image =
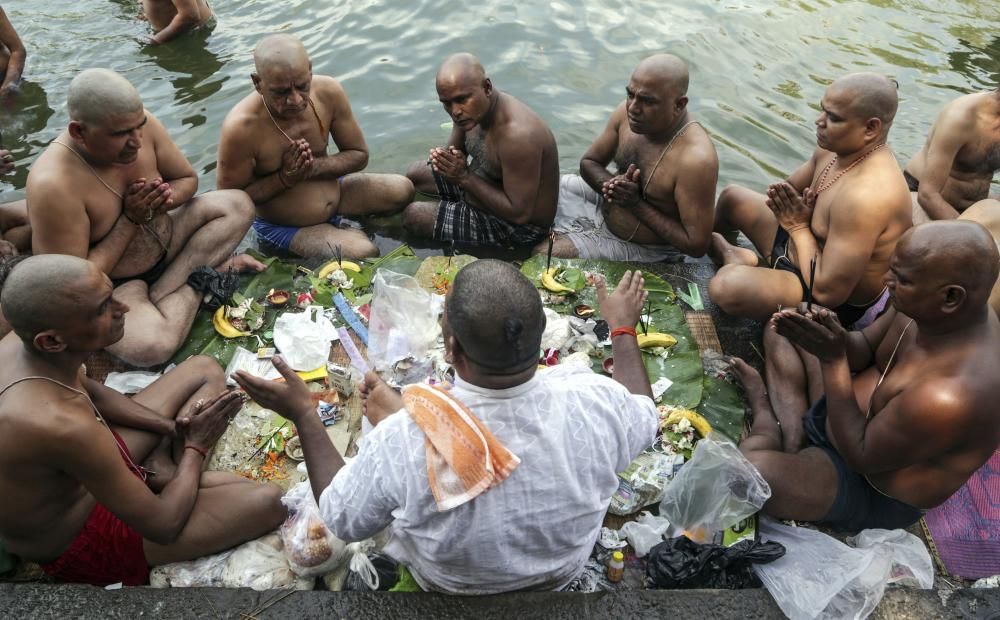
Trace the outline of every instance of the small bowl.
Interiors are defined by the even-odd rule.
[[[614,366],[614,362],[613,358],[609,357],[604,360],[602,364],[602,368],[606,374],[611,375],[613,374]]]
[[[586,304],[579,304],[574,309],[574,314],[578,317],[584,319],[592,317],[594,313],[594,309]]]
[[[284,306],[290,301],[290,295],[287,291],[281,290],[274,290],[272,289],[266,297],[267,302],[273,307],[279,308]]]
[[[286,441],[284,451],[287,456],[292,460],[302,462],[304,458],[300,437],[296,435]]]

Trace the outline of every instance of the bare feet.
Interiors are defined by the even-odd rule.
[[[735,264],[751,266],[757,266],[758,262],[757,254],[750,250],[733,245],[728,242],[723,235],[717,232],[713,232],[711,242],[707,253],[716,265],[724,265]]]
[[[775,416],[767,395],[765,384],[759,372],[740,358],[731,357],[732,371],[743,386],[752,414],[752,421],[750,433],[741,443],[741,448],[757,450],[763,449],[774,450],[782,450],[782,429]]]
[[[235,255],[224,261],[220,265],[215,268],[218,272],[224,272],[230,269],[238,273],[262,272],[266,269],[266,265],[249,255],[244,253],[244,254]]]
[[[373,426],[377,426],[379,422],[403,408],[403,401],[401,395],[390,387],[375,371],[369,371],[359,389],[362,400],[363,412]]]

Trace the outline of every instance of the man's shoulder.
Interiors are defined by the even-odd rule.
[[[72,393],[60,386],[45,380],[31,379],[11,386],[0,401],[0,420],[10,433],[19,433],[26,439],[30,436],[37,439],[46,439],[58,444],[76,443],[76,439],[93,431],[96,421],[93,411],[83,397]],[[18,379],[5,379],[4,386]]]
[[[263,109],[258,109],[259,94],[254,92],[240,100],[226,115],[223,121],[221,139],[243,137],[246,131],[251,131],[260,123]]]
[[[692,166],[711,166],[718,167],[718,155],[710,135],[701,123],[694,124],[686,131],[678,154],[681,165]]]
[[[333,104],[343,100],[347,100],[347,94],[340,82],[336,79],[330,76],[320,75],[314,75],[311,87],[311,92],[312,96],[327,104]]]
[[[534,144],[538,144],[542,141],[554,141],[554,137],[547,123],[532,108],[509,93],[503,92],[503,96],[507,97],[510,103],[507,121],[495,127],[505,138],[519,140],[530,141]]]
[[[42,198],[50,196],[58,196],[62,197],[75,195],[70,189],[74,185],[73,180],[81,176],[82,164],[74,166],[71,158],[76,159],[67,148],[58,144],[51,143],[35,161],[30,168],[25,189],[29,200]],[[64,143],[65,138],[60,138]]]

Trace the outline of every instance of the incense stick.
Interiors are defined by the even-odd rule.
[[[546,268],[547,272],[551,267],[551,261],[554,243],[554,232],[550,231],[548,241],[547,259]]]

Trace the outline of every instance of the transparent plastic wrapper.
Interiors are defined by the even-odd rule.
[[[323,306],[308,306],[303,313],[283,313],[277,319],[274,326],[274,343],[289,366],[297,371],[311,371],[325,365],[329,358],[331,341],[339,339],[336,330],[331,322],[323,314]]]
[[[379,372],[391,371],[398,362],[409,359],[419,362],[426,359],[430,350],[436,343],[441,333],[438,319],[442,306],[442,297],[433,295],[422,288],[415,278],[383,269],[377,272],[374,279],[369,326],[368,361]]]
[[[663,541],[664,535],[672,531],[671,524],[666,518],[655,516],[648,512],[642,512],[635,521],[625,523],[619,530],[620,534],[624,534],[628,542],[633,548],[637,557],[645,557],[654,546]]]
[[[286,557],[291,568],[297,575],[304,577],[320,576],[335,571],[346,558],[346,544],[334,535],[327,527],[321,517],[308,480],[295,485],[282,499],[282,503],[288,508],[289,516],[280,528],[280,532]]]
[[[933,568],[929,554],[918,538],[902,530],[866,530],[851,540],[859,546],[851,547],[822,532],[805,528],[788,526],[762,517],[760,524],[760,536],[764,539],[781,543],[786,549],[786,555],[774,563],[754,567],[755,572],[781,609],[791,620],[838,619],[866,619],[880,602],[887,584],[896,583],[928,589],[933,586]]]
[[[150,576],[150,585],[157,588],[178,587],[218,587],[235,588],[248,587],[258,591],[277,589],[310,590],[314,580],[298,577],[291,569],[282,549],[282,540],[276,532],[258,539],[248,542],[228,551],[190,561],[169,564],[152,568]]]
[[[668,484],[683,462],[683,457],[679,455],[669,455],[657,449],[650,448],[639,454],[619,476],[619,487],[613,495],[609,507],[609,512],[619,516],[629,515],[645,506],[659,502],[663,497]]]
[[[717,440],[714,435],[700,440],[697,444],[691,458],[673,478],[667,488],[660,506],[660,513],[676,526],[689,531],[703,530],[712,533],[734,526],[742,520],[758,512],[771,494],[770,487],[753,465],[744,457],[734,443]]]

